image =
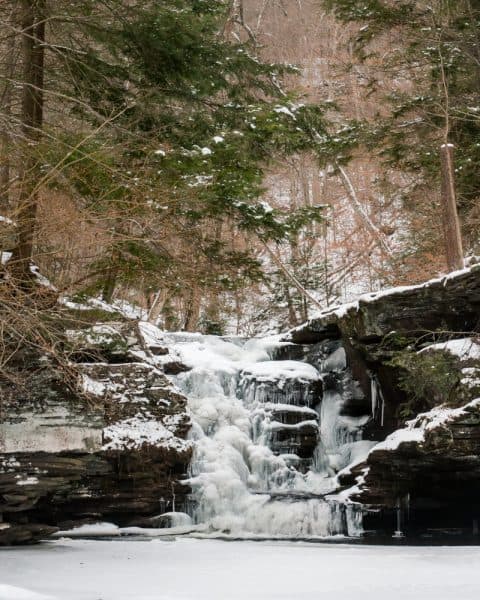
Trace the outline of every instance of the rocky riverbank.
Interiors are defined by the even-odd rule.
[[[186,396],[177,390],[168,376],[188,370],[174,347],[183,345],[186,358],[193,347],[199,367],[182,380],[186,390],[203,386],[205,378],[218,376],[218,406],[201,395],[191,400],[204,431],[205,456],[214,465],[218,455],[210,451],[213,422],[224,428],[227,405],[244,441],[252,433],[238,415],[243,413],[229,387],[251,408],[257,437],[265,442],[263,459],[283,468],[281,481],[290,481],[286,460],[296,459],[297,479],[327,475],[339,485],[331,501],[363,507],[365,532],[391,535],[394,531],[415,535],[442,533],[478,534],[480,519],[480,269],[479,265],[418,286],[394,289],[362,297],[358,302],[327,310],[287,335],[283,342],[268,340],[260,358],[252,359],[245,342],[166,335],[148,323],[126,318],[66,328],[64,343],[68,350],[69,380],[45,354],[20,349],[14,363],[20,376],[1,381],[0,464],[0,544],[28,543],[43,538],[56,530],[103,520],[119,526],[156,526],[164,524],[159,514],[188,510],[190,488],[181,481],[186,478],[195,442],[186,439],[191,426]],[[252,465],[244,455],[239,462],[230,429],[223,442],[231,444],[232,474],[241,462],[247,498],[252,495]],[[317,494],[297,494],[293,500],[317,502]],[[269,503],[285,501],[284,494],[272,494]],[[338,512],[338,527],[349,530],[340,523],[348,511]],[[259,474],[271,473],[258,463]],[[263,494],[265,480],[256,482]]]
[[[183,368],[167,349],[150,342],[147,324],[123,320],[68,331],[67,335],[75,349],[71,370],[79,385],[70,388],[46,357],[34,353],[22,358],[19,369],[28,364],[28,385],[3,381],[1,391],[0,460],[0,544],[27,543],[48,535],[56,530],[94,521],[108,520],[121,525],[148,524],[150,518],[170,510],[182,510],[189,487],[179,483],[185,476],[192,452],[191,444],[184,440],[191,424],[186,410],[186,399],[168,380],[164,372]]]
[[[349,367],[362,388],[365,400],[371,405],[371,419],[364,431],[364,438],[378,441],[365,460],[338,476],[343,489],[341,496],[349,502],[359,502],[366,508],[364,527],[376,534],[397,531],[414,535],[439,533],[478,534],[480,514],[480,349],[479,341],[480,309],[480,265],[418,286],[399,288],[365,296],[357,302],[327,311],[290,333],[289,339],[296,344],[321,344],[326,339],[339,339],[346,349]],[[348,413],[353,407],[347,403],[344,410]]]

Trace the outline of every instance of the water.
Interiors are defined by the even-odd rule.
[[[274,350],[281,345],[277,338],[246,340],[231,340],[196,334],[171,334],[169,341],[192,370],[176,376],[176,384],[188,396],[193,423],[191,435],[196,444],[188,482],[192,489],[191,515],[195,523],[203,525],[208,531],[238,537],[315,538],[342,534],[356,536],[361,534],[361,511],[357,505],[344,505],[326,497],[338,488],[336,474],[369,450],[368,443],[361,441],[361,429],[367,418],[354,418],[341,415],[344,399],[340,390],[324,388],[325,374],[337,373],[340,379],[346,367],[344,350],[339,348],[319,362],[319,369],[304,362],[271,360]]]

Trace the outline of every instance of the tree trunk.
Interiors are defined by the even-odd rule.
[[[157,321],[160,315],[167,300],[168,294],[167,290],[163,289],[158,291],[155,295],[149,311],[147,319],[149,323],[156,324]]]
[[[102,293],[102,300],[107,303],[111,303],[116,286],[118,275],[118,267],[114,264],[108,271],[105,280],[103,284]],[[115,261],[115,256],[112,256],[112,263],[116,262]]]
[[[285,294],[287,301],[288,313],[289,325],[290,329],[299,325],[299,323],[292,300],[288,284],[286,284],[284,290],[285,288]]]
[[[464,262],[460,224],[457,211],[454,168],[454,148],[453,144],[443,144],[440,149],[441,157],[442,185],[441,189],[442,209],[443,224],[445,239],[445,245],[447,265],[449,271],[459,270],[464,268]]]
[[[377,240],[379,247],[388,257],[392,257],[393,253],[386,240],[383,234],[373,222],[368,215],[358,198],[352,183],[344,168],[337,163],[336,166],[342,183],[348,198],[353,209],[364,224],[373,238]]]
[[[10,207],[9,198],[10,179],[11,171],[10,149],[11,139],[8,124],[11,115],[13,84],[11,80],[13,79],[15,67],[16,36],[12,33],[8,41],[6,48],[5,77],[5,82],[0,105],[5,118],[5,125],[0,134],[0,211],[7,212]],[[11,20],[15,23],[15,15]]]
[[[193,286],[190,293],[186,313],[186,317],[185,321],[184,330],[188,332],[194,332],[197,328],[200,315],[201,302],[202,298],[201,289],[197,286]]]
[[[18,242],[13,252],[12,263],[15,270],[21,279],[30,279],[30,262],[32,257],[36,223],[38,193],[36,188],[38,177],[39,162],[34,152],[40,138],[43,119],[44,50],[45,32],[45,0],[21,0],[22,24],[22,45],[23,79],[22,104],[21,115],[25,152],[20,170],[21,187],[19,197],[19,205],[16,214],[18,229]]]

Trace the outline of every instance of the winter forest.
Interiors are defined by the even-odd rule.
[[[0,0],[0,600],[256,600],[334,597],[342,599],[477,599],[480,534],[480,1],[465,0]]]

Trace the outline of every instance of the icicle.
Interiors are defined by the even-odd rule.
[[[404,534],[402,530],[402,510],[400,498],[397,498],[396,509],[395,508],[396,516],[396,529],[393,536],[395,538],[403,538]]]
[[[376,380],[374,376],[372,376],[370,382],[371,380],[371,408],[372,418],[375,419],[375,415],[377,406],[377,384]]]
[[[370,379],[371,383],[371,408],[372,418],[376,420],[376,414],[379,407],[379,399],[380,401],[380,424],[383,428],[384,424],[385,412],[385,400],[381,388],[375,375],[372,374]]]

